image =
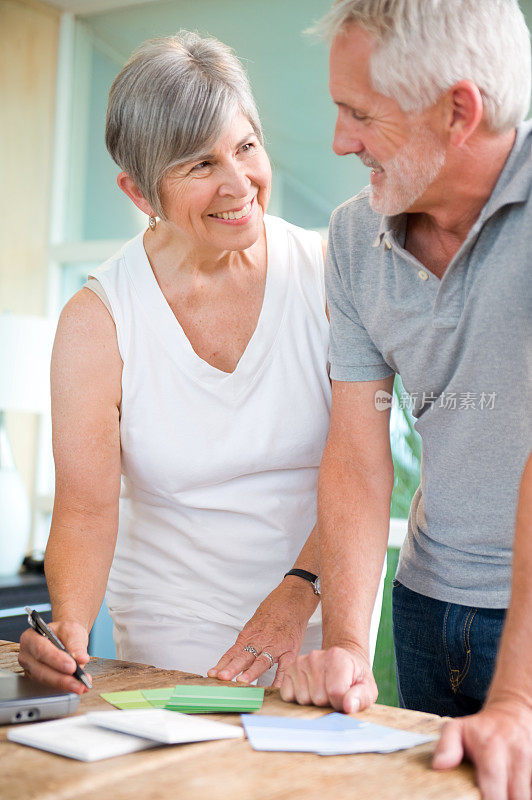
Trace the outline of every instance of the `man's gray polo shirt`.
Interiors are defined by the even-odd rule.
[[[371,381],[398,373],[414,403],[413,412],[423,445],[421,484],[414,497],[410,513],[408,537],[402,549],[397,578],[410,589],[443,601],[490,608],[506,607],[509,601],[513,536],[518,489],[521,476],[531,445],[530,405],[531,398],[532,122],[519,126],[514,146],[491,196],[441,281],[403,248],[407,216],[382,218],[370,209],[367,189],[335,210],[330,225],[326,278],[331,321],[331,378],[338,381]]]

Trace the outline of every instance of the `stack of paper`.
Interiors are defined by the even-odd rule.
[[[87,715],[89,722],[116,731],[146,738],[160,743],[171,744],[205,741],[233,738],[243,738],[243,731],[241,727],[211,720],[200,719],[162,709],[154,709],[150,711],[143,710],[92,712]]]
[[[241,727],[218,722],[190,717],[170,711],[153,709],[147,710],[93,712],[86,715],[11,728],[6,736],[12,741],[83,761],[95,761],[146,749],[162,744],[174,744],[237,738],[242,738],[243,732]]]
[[[174,692],[164,708],[187,713],[225,713],[252,712],[260,709],[262,705],[264,696],[264,688],[254,687],[204,686],[187,684],[176,686]]]
[[[115,707],[124,710],[159,708],[191,714],[196,713],[228,713],[251,712],[261,709],[264,697],[264,689],[256,687],[220,686],[205,686],[190,684],[186,684],[173,687],[108,693],[102,693],[101,697]]]
[[[408,748],[434,740],[435,736],[409,732],[372,724],[337,713],[333,713],[314,719],[256,715],[242,715],[242,720],[247,737],[254,750],[306,752],[312,752],[321,755],[335,755],[372,752],[385,753]]]
[[[154,747],[158,743],[147,739],[107,730],[93,724],[84,715],[75,717],[17,726],[8,730],[7,738],[11,741],[83,761],[94,761],[104,759]]]

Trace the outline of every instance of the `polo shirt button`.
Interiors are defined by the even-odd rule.
[[[418,275],[421,280],[426,281],[428,278],[429,277],[427,272],[424,270],[422,269],[418,271]]]
[[[389,239],[385,239],[385,247],[388,251],[389,250],[393,247],[392,246],[388,240]]]

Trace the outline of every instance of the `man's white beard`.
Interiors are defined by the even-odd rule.
[[[445,163],[445,150],[440,141],[427,125],[418,125],[412,128],[412,137],[390,161],[381,163],[385,173],[381,186],[375,187],[371,184],[370,202],[371,208],[382,215],[393,216],[406,212],[427,189],[437,177]]]

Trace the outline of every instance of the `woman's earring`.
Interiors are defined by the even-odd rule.
[[[156,217],[152,216],[149,216],[149,227],[151,231],[154,231],[156,228],[157,222]]]

